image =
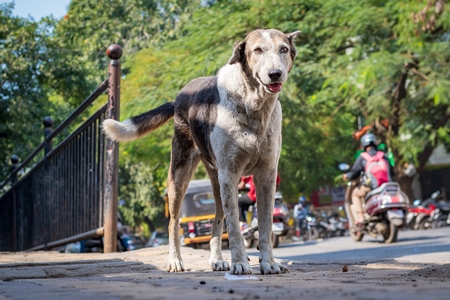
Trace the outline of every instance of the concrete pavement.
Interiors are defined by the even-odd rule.
[[[228,277],[225,272],[211,272],[208,266],[209,251],[182,247],[182,254],[187,271],[183,273],[166,273],[165,268],[168,251],[167,245],[159,247],[142,249],[130,252],[106,254],[63,254],[56,252],[0,253],[0,299],[22,299],[26,300],[53,299],[239,299],[366,299],[447,299],[450,292],[450,266],[449,262],[422,263],[407,261],[383,260],[366,263],[358,263],[340,258],[336,260],[311,260],[303,261],[289,260],[283,261],[290,267],[290,274],[260,275],[257,255],[250,257],[254,275],[249,277]],[[225,259],[230,260],[229,252],[225,252]],[[449,229],[442,234],[450,234]]]

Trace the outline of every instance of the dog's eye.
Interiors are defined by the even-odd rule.
[[[262,49],[258,47],[259,48],[255,48],[253,51],[256,53],[261,53],[264,51]]]
[[[282,47],[280,50],[281,53],[286,53],[290,50],[286,47]]]

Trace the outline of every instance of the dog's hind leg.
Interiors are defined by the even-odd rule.
[[[209,260],[211,267],[212,271],[226,271],[230,269],[228,262],[223,259],[222,252],[222,237],[223,231],[224,213],[220,193],[220,189],[217,172],[214,168],[210,166],[208,162],[203,161],[210,178],[212,186],[215,202],[216,212],[211,234],[210,247],[211,251],[211,255]]]
[[[274,202],[276,186],[276,171],[265,170],[264,172],[258,174],[254,174],[254,180],[257,196],[258,220],[259,241],[260,259],[259,257],[261,274],[275,274],[288,272],[288,268],[285,266],[274,261],[271,241],[272,235],[273,213]]]
[[[184,196],[193,173],[200,159],[199,153],[194,147],[193,141],[187,136],[182,133],[182,130],[175,130],[172,146],[171,160],[168,179],[168,193],[170,218],[169,227],[169,257],[167,265],[167,272],[181,272],[185,270],[182,261],[180,249],[179,221],[181,206]]]

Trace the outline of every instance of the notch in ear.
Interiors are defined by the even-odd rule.
[[[243,42],[236,42],[234,47],[232,55],[228,62],[231,65],[236,63],[240,63],[244,61],[245,57],[245,41],[241,41]]]
[[[294,41],[296,37],[300,34],[301,34],[301,31],[294,31],[294,32],[286,34],[287,37],[289,41],[291,48],[291,55],[293,61],[297,55],[297,51],[295,47]]]

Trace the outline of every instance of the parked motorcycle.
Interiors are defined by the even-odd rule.
[[[343,236],[347,233],[349,226],[348,219],[340,216],[337,212],[334,212],[329,215],[327,213],[323,212],[318,222],[318,238],[330,238],[334,237]]]
[[[309,213],[306,207],[303,207],[300,203],[294,207],[295,231],[295,235],[292,239],[297,240],[310,241],[318,238],[319,235],[318,230],[317,220],[314,215]]]
[[[328,233],[327,237],[332,238],[330,237],[335,237],[344,236],[346,233],[348,229],[348,219],[340,216],[337,212],[333,212],[328,218],[328,230],[327,228]]]
[[[431,216],[436,207],[433,203],[426,204],[419,201],[421,200],[416,200],[413,202],[413,206],[409,207],[408,212],[406,218],[406,224],[407,228],[414,230],[423,229],[431,229]]]
[[[447,226],[450,226],[450,204],[446,202],[440,202],[436,204],[436,208],[433,211],[430,217],[431,223],[431,227],[434,228],[439,228]]]
[[[275,199],[273,213],[272,238],[272,247],[276,249],[279,245],[280,237],[286,235],[288,230],[287,224],[289,219],[288,210],[286,203],[284,203],[283,198],[281,193],[277,192],[275,195]],[[258,239],[259,241],[259,236],[257,214],[257,206],[250,206],[249,210],[251,214],[251,218],[250,225],[242,228],[241,233],[244,238],[244,246],[247,248],[251,248]]]
[[[409,208],[408,213],[406,220],[408,228],[413,229],[426,229],[437,228],[445,226],[450,225],[450,222],[447,223],[447,221],[450,217],[449,216],[450,206],[448,202],[446,202],[445,196],[438,190],[432,194],[430,198],[421,203],[420,200],[416,200],[413,202],[413,206]]]
[[[356,241],[361,241],[365,234],[369,234],[376,239],[380,234],[383,238],[385,243],[394,243],[397,239],[398,233],[398,229],[403,226],[409,201],[406,195],[402,192],[398,183],[394,182],[390,182],[384,183],[379,187],[371,191],[366,195],[364,209],[366,217],[362,225],[355,223],[355,219],[351,212],[350,205],[352,202],[351,195],[353,190],[359,184],[355,181],[349,181],[347,187],[345,198],[345,208],[349,221],[351,238]],[[342,164],[338,167],[343,171],[347,170],[350,167],[346,164]]]

